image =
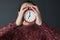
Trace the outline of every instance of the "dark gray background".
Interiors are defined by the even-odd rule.
[[[37,6],[38,4],[40,11],[41,9],[42,18],[47,24],[52,26],[56,28],[58,30],[60,30],[60,1],[58,0],[37,0],[36,3],[37,1]],[[24,1],[22,0],[18,1],[20,0],[0,0],[0,26],[2,26],[12,22],[12,21],[16,20],[18,13],[17,15],[18,12],[18,8],[20,4],[21,1]],[[34,1],[35,0],[33,0],[33,1]]]

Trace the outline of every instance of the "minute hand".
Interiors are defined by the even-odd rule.
[[[30,16],[30,11],[29,13],[29,15],[28,20]]]

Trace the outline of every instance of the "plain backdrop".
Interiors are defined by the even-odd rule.
[[[48,25],[52,26],[58,30],[60,30],[60,1],[58,0],[36,0],[36,1],[37,5],[38,5],[39,9],[41,12],[42,18]],[[18,13],[18,9],[21,4],[22,1],[25,1],[23,0],[0,0],[0,27],[1,27],[9,23],[11,23],[11,22],[16,20]],[[35,0],[32,0],[34,1],[35,1]]]

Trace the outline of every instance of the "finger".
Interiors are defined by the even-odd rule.
[[[29,9],[26,7],[22,9],[22,11],[23,13]]]
[[[26,9],[28,7],[24,7],[22,10]]]
[[[21,11],[25,9],[29,7],[24,7],[19,10]]]
[[[21,5],[21,9],[25,8],[27,6],[25,5]]]
[[[36,9],[35,7],[31,7],[31,8],[34,12],[37,17],[39,14],[39,13]]]
[[[26,4],[22,5],[21,6],[20,11],[25,10],[23,9],[27,8]]]
[[[21,9],[18,13],[18,15],[23,15],[24,13],[28,8],[23,9],[25,10]]]
[[[39,12],[39,10],[37,6],[34,6],[34,8],[37,9],[35,10]]]

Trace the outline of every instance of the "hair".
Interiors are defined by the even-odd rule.
[[[26,3],[30,3],[34,5],[36,5],[36,2],[34,2],[30,0],[25,0],[27,1],[23,1],[20,6],[19,5],[18,11],[20,11],[20,8],[22,4]]]

